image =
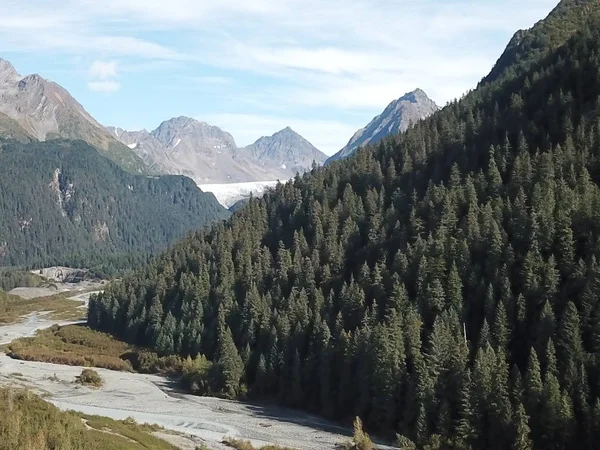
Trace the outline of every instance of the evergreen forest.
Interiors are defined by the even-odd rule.
[[[93,268],[101,273],[110,274],[147,261],[149,256],[163,250],[176,239],[181,238],[189,231],[228,217],[229,213],[219,205],[213,195],[201,192],[190,178],[178,176],[147,177],[126,172],[83,141],[52,140],[45,142],[21,143],[13,141],[2,141],[0,149],[0,266],[43,267],[57,264]]]
[[[359,415],[369,432],[397,436],[400,448],[489,449],[595,449],[600,432],[600,19],[600,4],[594,0],[563,0],[544,22],[516,35],[492,72],[477,88],[404,133],[359,151],[353,158],[312,170],[239,209],[230,219],[195,233],[90,301],[89,325],[165,355],[174,354],[211,361],[215,372],[202,390],[232,397],[244,395],[314,412],[347,423]]]

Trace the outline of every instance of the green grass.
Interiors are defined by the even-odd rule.
[[[49,312],[48,317],[53,320],[75,320],[84,319],[86,314],[84,309],[80,308],[81,302],[66,299],[65,294],[58,294],[50,296],[31,299],[23,299],[19,297],[0,292],[0,324],[8,324],[15,323],[23,319],[22,317],[35,312]]]
[[[44,450],[48,449],[123,450],[176,450],[174,446],[150,434],[159,428],[139,425],[132,420],[118,421],[102,417],[88,416],[72,412],[64,412],[30,392],[5,388],[0,388],[0,450]]]
[[[116,421],[105,417],[85,415],[81,414],[82,419],[84,420],[88,427],[106,433],[116,434],[136,443],[140,444],[142,448],[153,449],[170,449],[175,448],[168,443],[166,447],[164,441],[151,435],[151,433],[162,430],[162,428],[156,425],[137,424],[136,421],[130,418],[123,421]]]

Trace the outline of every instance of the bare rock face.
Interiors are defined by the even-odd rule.
[[[233,137],[228,133],[215,126],[187,117],[177,117],[163,122],[153,131],[128,131],[108,126],[108,131],[140,156],[152,168],[162,173],[187,175],[200,184],[233,183],[270,180],[286,180],[293,177],[297,172],[303,172],[310,169],[313,160],[320,164],[327,158],[300,135],[287,128],[269,137],[260,138],[255,144],[239,149]]]
[[[262,137],[253,144],[244,148],[252,160],[261,166],[282,174],[279,178],[289,178],[295,176],[296,173],[302,173],[311,168],[313,162],[319,165],[323,164],[328,157],[316,148],[309,142],[289,127],[286,128],[268,137]]]
[[[144,164],[137,155],[110,135],[64,88],[35,74],[24,76],[19,75],[10,62],[0,59],[0,125],[0,132],[10,125],[13,129],[16,123],[24,133],[36,140],[42,141],[55,138],[82,139],[97,148],[126,169],[139,172],[144,171]],[[2,116],[10,120],[2,120]]]
[[[365,127],[357,131],[344,148],[327,160],[327,163],[350,156],[360,147],[370,144],[375,144],[390,135],[398,134],[405,131],[413,124],[431,115],[439,109],[437,105],[419,88],[414,91],[406,94],[400,98],[391,102],[381,114],[377,116]]]

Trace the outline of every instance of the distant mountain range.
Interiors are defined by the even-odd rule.
[[[401,133],[405,131],[413,124],[431,115],[440,108],[419,88],[409,93],[390,103],[381,114],[377,116],[366,126],[355,133],[346,146],[326,161],[328,163],[351,156],[359,147],[377,143],[387,136]]]
[[[32,141],[43,141],[57,138],[82,139],[98,149],[115,162],[132,172],[142,173],[146,171],[145,164],[135,153],[109,134],[64,88],[35,74],[24,76],[19,75],[10,62],[0,59],[0,136],[16,139],[23,142]]]
[[[128,131],[113,127],[107,127],[107,131],[135,152],[154,170],[163,173],[190,175],[198,184],[215,183],[233,183],[272,180],[286,180],[309,169],[314,161],[320,165],[328,158],[301,136],[288,127],[268,137],[262,137],[253,144],[239,149],[233,137],[228,133],[215,126],[186,117],[176,117],[163,122],[153,131]]]
[[[357,131],[344,148],[329,158],[288,126],[270,136],[263,136],[251,145],[238,148],[232,135],[215,126],[187,117],[177,117],[164,121],[153,131],[130,131],[114,127],[103,127],[62,87],[35,74],[22,77],[9,62],[0,58],[0,137],[13,139],[22,142],[44,141],[59,138],[84,140],[125,169],[134,173],[187,175],[200,185],[264,181],[287,180],[311,168],[314,161],[318,165],[350,156],[361,146],[377,143],[386,136],[403,132],[412,124],[430,115],[440,108],[421,90],[417,89],[394,101],[365,127]]]

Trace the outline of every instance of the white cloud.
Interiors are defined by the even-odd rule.
[[[89,89],[93,91],[102,93],[109,94],[116,92],[121,88],[121,84],[116,81],[110,81],[104,80],[106,81],[91,81],[87,83]]]
[[[88,71],[89,76],[94,79],[98,79],[103,80],[117,77],[117,61],[99,61],[97,60],[92,63]]]
[[[327,123],[308,119],[324,108],[331,112],[327,117],[348,117],[348,110],[360,114],[360,127],[392,100],[417,87],[423,88],[439,105],[460,95],[487,74],[515,29],[529,27],[553,8],[559,0],[452,0],[262,0],[168,0],[62,0],[58,2],[31,0],[26,11],[19,0],[3,0],[0,21],[0,51],[68,56],[77,61],[77,70],[88,68],[89,88],[103,93],[116,92],[121,86],[119,76],[137,69],[152,84],[152,72],[159,69],[179,78],[188,77],[188,82],[177,84],[160,80],[165,89],[187,90],[187,95],[177,91],[171,99],[186,112],[192,108],[192,93],[208,93],[216,111],[231,111],[225,128],[253,140],[261,133],[269,134],[297,120],[303,131],[297,129],[323,151],[336,151],[344,145],[358,124]],[[290,123],[284,123],[275,116],[280,110]],[[234,120],[244,123],[236,127]],[[97,59],[89,68],[90,59]],[[208,74],[195,77],[189,74]]]

